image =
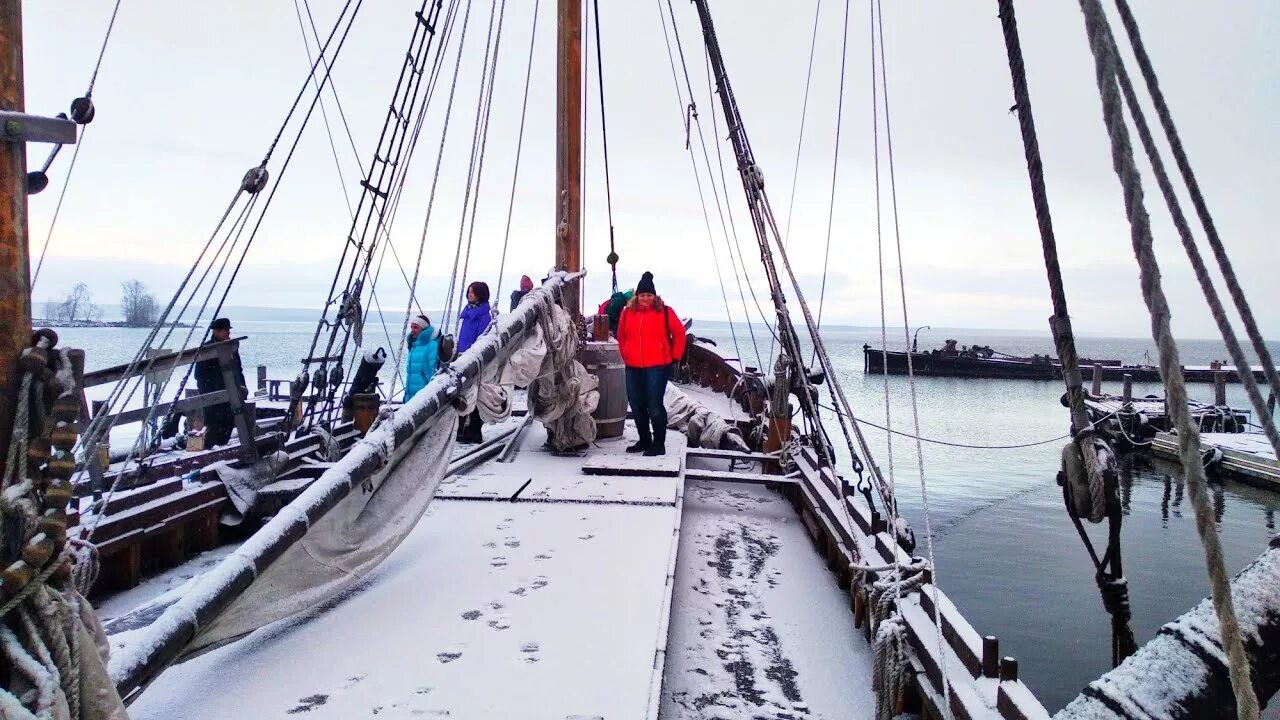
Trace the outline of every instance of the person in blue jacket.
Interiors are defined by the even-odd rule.
[[[440,343],[439,333],[432,327],[428,318],[424,315],[419,315],[411,320],[408,341],[408,354],[406,372],[404,401],[407,402],[428,383],[435,373],[437,365]]]
[[[490,291],[486,283],[479,280],[468,285],[466,293],[467,304],[459,313],[459,324],[457,342],[457,349],[459,353],[465,352],[471,347],[487,328],[491,320]],[[456,439],[463,443],[478,443],[483,441],[482,432],[483,422],[477,409],[461,421]]]

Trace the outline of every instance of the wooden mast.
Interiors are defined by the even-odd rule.
[[[19,135],[22,128],[5,123],[0,129],[0,463],[6,458],[12,428],[18,357],[21,350],[30,344],[31,328],[30,270],[27,221],[26,144],[23,138],[7,138],[3,136]],[[24,112],[24,104],[21,0],[0,0],[0,111]]]
[[[581,27],[582,21],[581,0],[558,0],[557,81],[557,145],[556,246],[555,269],[573,272],[581,270],[581,200],[582,96]],[[580,317],[581,281],[571,283],[564,293],[564,305],[572,317]]]

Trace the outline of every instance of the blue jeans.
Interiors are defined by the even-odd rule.
[[[627,397],[634,417],[641,444],[664,447],[667,423],[667,415],[663,401],[668,377],[669,366],[658,366],[645,368],[626,367],[625,372]]]

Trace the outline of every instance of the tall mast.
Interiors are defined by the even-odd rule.
[[[581,0],[558,0],[557,81],[557,146],[556,245],[555,269],[573,272],[581,269],[581,175],[582,122]],[[564,305],[572,317],[580,316],[581,282],[573,282],[564,294]]]
[[[26,161],[25,140],[4,137],[19,134],[22,128],[0,123],[0,463],[6,458],[13,420],[12,413],[19,352],[31,343],[31,311],[27,214]],[[24,104],[21,0],[0,0],[0,111],[23,113]]]

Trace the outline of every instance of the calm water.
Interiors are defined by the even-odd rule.
[[[1020,659],[1020,674],[1052,712],[1064,705],[1089,681],[1110,669],[1110,626],[1095,585],[1092,564],[1064,510],[1055,478],[1061,442],[1013,450],[979,450],[925,444],[923,461],[940,583],[980,633],[998,635],[1003,653]],[[1129,582],[1133,611],[1132,628],[1140,644],[1150,639],[1161,625],[1189,609],[1208,593],[1203,557],[1181,477],[1174,466],[1130,467],[1125,477],[1124,566]],[[923,436],[970,444],[1015,444],[1049,439],[1065,434],[1068,422],[1060,403],[1061,382],[1046,382],[917,378],[916,383]],[[1263,551],[1274,530],[1280,496],[1229,481],[1212,489],[1219,529],[1231,573],[1237,572]],[[885,425],[885,378],[863,375],[863,342],[879,346],[880,330],[832,329],[823,334],[851,403],[866,420]],[[299,323],[236,321],[235,333],[248,335],[241,356],[251,385],[254,365],[266,364],[273,379],[296,375],[315,326]],[[914,441],[897,436],[890,455],[885,433],[869,427],[865,431],[881,468],[894,475],[901,509],[912,522],[924,552],[924,513]],[[61,331],[67,345],[89,348],[89,369],[128,361],[146,331],[117,329],[69,329]],[[920,348],[932,348],[951,336],[963,345],[982,344],[1013,354],[1052,353],[1049,337],[955,330],[921,332]],[[1082,355],[1137,361],[1154,352],[1148,340],[1080,337]],[[894,428],[910,429],[910,394],[906,377],[888,378],[889,412]],[[1184,364],[1204,364],[1227,355],[1219,342],[1191,341],[1181,344]],[[714,338],[727,355],[733,352],[727,325],[699,323],[693,332]],[[1248,406],[1239,385],[1228,386],[1229,402],[1240,407]],[[1212,401],[1211,385],[1191,385],[1192,397]],[[1135,394],[1163,394],[1159,386],[1138,384]],[[1096,544],[1105,546],[1105,527],[1092,528]],[[890,348],[903,347],[900,329],[889,341]],[[385,341],[380,328],[368,333]],[[755,357],[745,343],[744,356]]]

